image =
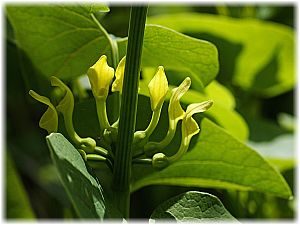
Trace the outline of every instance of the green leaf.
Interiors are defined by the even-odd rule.
[[[232,43],[242,46],[242,49],[236,59],[235,64],[233,78],[232,82],[245,90],[249,90],[266,97],[274,96],[292,89],[295,83],[295,48],[294,33],[292,29],[286,26],[271,22],[263,21],[251,18],[237,19],[218,15],[214,15],[191,13],[182,13],[180,14],[164,15],[148,18],[148,23],[159,24],[170,28],[180,32],[187,33],[208,34],[218,38],[224,39]]]
[[[48,146],[51,152],[51,156],[58,170],[60,178],[65,189],[79,217],[84,218],[99,218],[101,220],[109,214],[102,191],[101,187],[94,178],[94,177],[90,175],[82,158],[80,154],[67,139],[65,139],[63,135],[59,133],[53,133],[46,137]]]
[[[19,47],[25,51],[35,66],[41,73],[47,77],[54,76],[65,79],[69,79],[86,73],[87,69],[95,63],[101,55],[106,54],[111,61],[112,50],[112,41],[106,32],[96,19],[93,13],[99,10],[106,12],[109,8],[99,5],[64,5],[60,4],[36,5],[15,5],[11,4],[6,7],[8,17],[14,29],[16,39]]]
[[[294,149],[295,149],[295,138],[293,134],[283,134],[276,137],[270,141],[259,142],[249,141],[248,144],[254,149],[266,158],[267,160],[281,171],[284,171],[292,168],[296,165]]]
[[[257,118],[253,119],[247,119],[249,125],[250,133],[250,140],[246,143],[251,147],[261,154],[273,165],[281,171],[284,171],[292,168],[296,165],[295,156],[295,138],[294,134],[279,126],[273,121],[261,118]],[[291,120],[288,127],[292,127],[289,125],[294,125]]]
[[[209,42],[197,39],[187,36],[165,27],[154,25],[147,25],[145,29],[144,43],[143,46],[142,67],[154,67],[156,68],[161,65],[166,69],[171,69],[185,72],[185,74],[190,76],[197,87],[198,90],[200,90],[211,82],[217,75],[219,66],[218,63],[218,53],[216,47]],[[127,39],[122,39],[118,41],[120,56],[124,56],[126,52]]]
[[[176,220],[176,222],[231,222],[236,221],[234,217],[228,212],[221,202],[217,197],[210,194],[201,192],[194,191],[190,191],[174,197],[164,202],[155,209],[150,218],[160,221],[162,219],[168,219],[172,218]]]
[[[291,190],[282,176],[263,158],[258,153],[231,136],[224,130],[205,118],[201,120],[197,116],[197,121],[200,126],[201,131],[196,142],[192,148],[178,161],[172,164],[166,168],[160,171],[155,171],[150,166],[144,165],[134,165],[133,170],[132,191],[148,185],[160,184],[167,185],[192,186],[202,187],[223,188],[263,192],[286,198],[291,197]],[[168,148],[164,152],[168,155],[172,149]]]
[[[8,151],[7,150],[6,159],[6,217],[9,219],[31,219],[35,218],[35,216],[31,207],[30,204],[26,191],[18,174],[16,170],[15,166],[10,155]]]
[[[214,100],[214,104],[217,104],[225,108],[230,109],[234,109],[236,105],[234,96],[233,95],[227,88],[215,80],[214,80],[204,89],[204,93],[210,97]]]

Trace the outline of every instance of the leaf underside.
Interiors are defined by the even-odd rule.
[[[169,219],[174,219],[178,222],[232,222],[236,221],[234,217],[229,213],[218,198],[210,194],[201,192],[194,191],[190,191],[174,197],[164,202],[155,209],[150,218],[159,221]]]
[[[65,139],[63,135],[59,133],[53,133],[46,137],[48,146],[51,152],[51,156],[58,171],[63,185],[77,213],[80,218],[99,218],[102,220],[107,212],[101,186],[97,182],[89,173],[83,160],[79,153],[67,139]]]

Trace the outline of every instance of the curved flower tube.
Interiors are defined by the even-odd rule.
[[[199,133],[200,129],[197,123],[192,117],[194,114],[206,111],[207,110],[212,106],[213,102],[213,101],[210,100],[199,103],[195,103],[188,106],[182,122],[182,137],[181,144],[178,151],[172,156],[168,157],[166,156],[162,153],[157,153],[152,157],[153,162],[152,163],[154,168],[159,168],[159,169],[163,168],[167,165],[174,162],[179,160],[187,151],[190,143],[191,138],[195,135]]]
[[[180,100],[183,95],[187,92],[191,84],[191,80],[188,76],[179,86],[179,87],[173,89],[172,92],[170,100],[168,109],[169,119],[169,126],[167,134],[163,140],[159,142],[150,142],[146,144],[144,149],[146,154],[146,155],[150,156],[166,147],[172,140],[175,134],[177,125],[180,120],[184,117],[185,113],[180,104]]]
[[[62,81],[57,78],[53,76],[50,79],[52,87],[53,86],[59,87],[63,92],[64,90],[65,94],[63,98],[56,107],[57,111],[61,113],[62,113],[64,119],[65,127],[69,136],[74,143],[82,149],[88,153],[93,153],[96,146],[96,143],[94,139],[90,138],[82,138],[78,136],[74,129],[73,122],[74,99],[73,95],[70,89]]]

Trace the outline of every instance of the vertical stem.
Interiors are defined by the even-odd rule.
[[[140,6],[138,7],[131,7],[127,50],[122,95],[122,101],[121,105],[118,135],[117,140],[113,174],[112,188],[114,192],[118,207],[124,218],[129,218],[130,196],[130,180],[131,172],[132,150],[132,145],[135,128],[138,94],[138,88],[140,69],[142,50],[146,17],[148,6]]]

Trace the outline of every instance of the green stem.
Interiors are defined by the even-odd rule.
[[[138,94],[138,88],[143,41],[146,17],[148,6],[142,6],[140,7],[131,7],[128,41],[123,85],[122,92],[122,98],[120,114],[118,135],[116,145],[116,149],[113,173],[112,189],[117,200],[117,206],[125,219],[129,218],[130,198],[130,180],[131,174],[132,152],[132,145],[135,129]]]
[[[179,149],[176,154],[172,155],[173,156],[168,157],[169,162],[173,162],[177,161],[187,152],[189,145],[184,143],[184,141],[182,141]]]
[[[102,134],[104,129],[108,129],[110,126],[107,116],[106,107],[106,101],[102,99],[99,98],[98,100],[96,97],[96,104],[98,119],[100,124],[101,134]]]
[[[163,140],[158,143],[159,148],[160,150],[166,147],[172,140],[174,136],[176,131],[176,127],[178,122],[178,120],[174,121],[176,120],[169,120],[169,128],[167,134]]]
[[[162,141],[158,142],[149,142],[145,145],[144,150],[146,156],[151,157],[156,153],[160,152],[163,149],[168,145],[169,145],[172,140],[173,139],[176,132],[176,128],[178,121],[179,120],[170,120],[169,118],[169,128],[167,133],[165,137]]]
[[[156,127],[158,123],[160,116],[162,106],[160,109],[155,111],[152,113],[152,117],[150,122],[148,126],[145,131],[145,132],[148,138],[151,134],[152,134]]]
[[[68,134],[70,138],[75,144],[79,146],[80,145],[80,141],[81,139],[77,134],[74,129],[73,122],[73,110],[69,110],[71,111],[65,112],[63,114],[65,127]]]

